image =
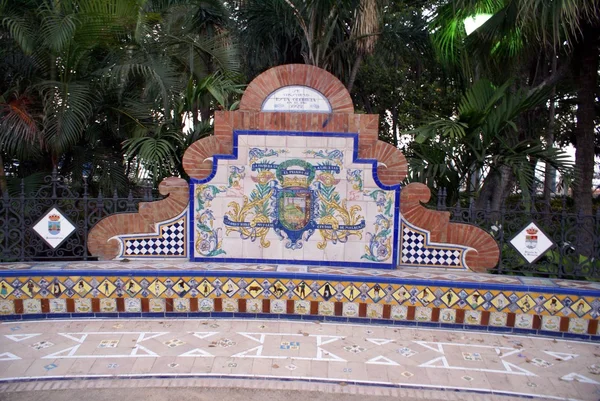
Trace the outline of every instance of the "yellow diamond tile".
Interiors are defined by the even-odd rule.
[[[150,292],[157,297],[159,297],[166,289],[166,287],[160,280],[156,279],[148,286],[148,291]]]
[[[351,301],[355,299],[360,296],[361,292],[354,284],[350,284],[349,286],[345,287],[343,291],[342,292],[345,297]]]
[[[37,283],[32,280],[28,280],[21,288],[21,290],[27,295],[32,298],[39,292],[40,288]]]
[[[3,279],[0,283],[0,297],[4,298],[4,299],[8,297],[14,290],[14,289],[9,283],[4,280]]]
[[[205,279],[197,286],[197,290],[202,296],[206,297],[211,294],[214,289],[214,287],[211,282],[206,279]]]
[[[500,293],[496,297],[492,299],[491,303],[495,306],[498,311],[500,311],[507,307],[510,303],[510,301],[504,294]]]
[[[174,283],[172,287],[173,291],[174,291],[181,296],[185,295],[190,289],[190,287],[187,283],[182,277],[181,279],[175,280],[174,279]]]
[[[109,296],[115,291],[116,287],[112,282],[107,279],[104,279],[99,285],[97,288],[99,292],[103,295],[107,297]]]
[[[446,306],[450,307],[457,303],[460,300],[459,296],[452,290],[448,291],[442,295],[441,300],[443,301]]]
[[[417,298],[423,302],[424,304],[428,304],[434,300],[436,298],[429,288],[424,288],[417,296]]]
[[[56,297],[60,297],[64,292],[67,288],[61,282],[57,280],[53,280],[48,286],[48,291],[53,295]]]
[[[554,297],[552,297],[543,304],[546,309],[547,310],[552,314],[554,314],[558,312],[563,309],[564,305],[562,303],[558,298]]]
[[[302,281],[301,282],[297,284],[293,291],[300,299],[303,299],[310,295],[312,291],[311,287],[306,283],[306,282]]]
[[[408,290],[403,286],[402,286],[391,295],[397,300],[397,301],[401,303],[409,299],[410,299],[411,296]]]
[[[525,295],[517,301],[517,305],[521,308],[522,311],[526,313],[532,309],[535,305],[535,301],[529,295]]]
[[[332,284],[328,282],[326,282],[319,288],[318,293],[326,300],[328,300],[336,294],[336,290],[334,289]]]
[[[475,309],[476,308],[482,304],[483,304],[485,300],[484,299],[478,291],[475,291],[469,295],[466,299],[470,306]]]
[[[255,280],[254,280],[246,287],[246,291],[254,298],[261,294],[264,290],[260,284]]]
[[[239,286],[232,280],[230,279],[226,281],[222,287],[223,293],[228,296],[230,297],[234,295],[239,289]]]
[[[587,313],[591,310],[591,306],[583,299],[581,299],[571,304],[571,309],[580,317],[584,316]]]
[[[385,292],[382,287],[378,284],[376,284],[370,288],[367,293],[373,300],[377,302],[380,299],[385,296]]]
[[[81,278],[77,280],[72,288],[73,291],[77,294],[82,297],[86,295],[92,288],[91,285],[89,285],[85,279]]]
[[[281,281],[278,280],[272,284],[269,288],[269,290],[275,297],[280,298],[287,292],[287,288],[285,286]]]

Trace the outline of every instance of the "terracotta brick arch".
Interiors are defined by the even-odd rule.
[[[239,109],[241,111],[260,111],[265,98],[274,91],[283,87],[293,85],[302,85],[315,89],[325,96],[330,102],[332,109],[332,113],[337,113],[354,114],[354,109],[352,101],[349,93],[341,82],[334,76],[328,72],[315,66],[299,64],[289,64],[272,68],[259,75],[249,84],[242,97]]]

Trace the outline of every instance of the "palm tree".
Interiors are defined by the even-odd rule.
[[[122,143],[141,136],[171,138],[175,135],[179,138],[173,145],[179,153],[184,153],[179,144],[185,142],[183,131],[185,115],[204,113],[203,119],[208,121],[212,109],[229,106],[235,101],[231,96],[239,92],[239,64],[235,44],[228,35],[225,22],[228,18],[225,8],[219,0],[208,0],[200,2],[178,1],[101,0],[77,1],[28,0],[17,6],[12,2],[0,1],[0,41],[8,46],[2,46],[0,63],[9,72],[0,79],[0,157],[6,157],[2,166],[10,166],[10,160],[36,160],[46,171],[56,166],[62,174],[73,174],[74,181],[80,178],[83,171],[91,175],[90,182],[105,189],[124,188],[139,177],[135,173],[142,168],[137,163],[150,163],[147,170],[156,172],[155,180],[160,182],[161,174],[172,173],[172,169],[155,170],[149,157],[136,157],[141,147],[129,146],[124,159]],[[25,163],[20,163],[21,176],[25,174]],[[0,174],[0,190],[4,185],[3,174]],[[177,164],[176,156],[165,164]],[[205,130],[199,126],[191,136]]]
[[[458,200],[460,188],[467,186],[473,169],[488,172],[475,206],[483,209],[489,205],[492,210],[498,210],[510,188],[516,184],[525,197],[529,196],[535,177],[535,164],[531,160],[543,160],[563,172],[569,169],[568,157],[564,152],[544,145],[538,137],[519,139],[516,134],[519,130],[517,124],[519,116],[547,99],[549,87],[543,86],[532,91],[520,90],[509,92],[512,82],[508,81],[498,88],[490,82],[482,78],[468,90],[461,100],[456,118],[443,119],[434,121],[413,131],[416,139],[407,152],[407,157],[411,166],[409,180],[425,182],[433,189],[447,188],[449,201],[454,202]]]
[[[245,51],[245,58],[249,75],[253,76],[272,66],[290,63],[302,63],[314,65],[329,71],[346,83],[349,90],[351,90],[359,68],[365,55],[370,54],[373,50],[380,28],[381,1],[371,0],[248,0],[240,3],[236,16],[239,26],[240,35]]]
[[[468,64],[470,59],[467,55],[475,55],[480,73],[488,67],[497,75],[502,76],[502,72],[515,73],[515,68],[531,55],[546,54],[547,64],[552,66],[552,58],[561,57],[562,64],[553,70],[545,79],[546,84],[551,85],[561,80],[570,72],[574,79],[574,87],[577,97],[576,153],[574,198],[577,209],[585,214],[592,215],[592,180],[594,168],[594,140],[595,96],[599,63],[600,23],[600,3],[596,1],[580,0],[454,0],[439,9],[434,24],[435,33],[434,40],[442,58],[448,61],[460,62],[464,65]],[[466,37],[461,23],[465,18],[480,13],[488,13],[493,15],[470,36]]]

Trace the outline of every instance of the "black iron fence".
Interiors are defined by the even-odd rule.
[[[594,216],[575,213],[569,199],[565,197],[553,198],[549,201],[533,196],[530,201],[517,200],[509,198],[498,211],[489,208],[477,209],[472,199],[467,206],[458,202],[454,207],[445,207],[445,189],[438,191],[437,202],[437,209],[451,212],[451,221],[456,222],[473,224],[482,228],[491,234],[497,240],[500,250],[500,259],[498,265],[490,273],[583,280],[600,281],[600,208]],[[536,235],[545,235],[555,244],[537,260],[529,263],[511,243],[512,239],[532,222],[541,229]]]
[[[139,201],[153,201],[152,187],[146,186],[130,190],[127,197],[119,196],[116,192],[110,196],[104,196],[101,192],[96,196],[90,196],[88,182],[84,177],[81,192],[72,191],[69,181],[55,172],[45,178],[45,184],[33,193],[26,193],[24,183],[21,183],[20,195],[11,197],[5,191],[0,201],[0,262],[59,260],[88,260],[92,258],[87,249],[88,233],[91,227],[102,218],[113,213],[126,212],[136,212]],[[75,227],[70,235],[55,247],[42,238],[34,228],[54,207]],[[58,225],[53,229],[66,230],[68,225],[63,223],[62,228]]]
[[[476,209],[473,202],[465,206],[460,203],[453,207],[446,207],[445,190],[441,189],[437,197],[437,209],[450,211],[452,221],[477,225],[491,234],[500,246],[500,261],[491,273],[588,280],[600,280],[600,208],[596,215],[590,216],[570,212],[565,198],[555,199],[547,203],[537,199],[528,203],[508,201],[500,210]],[[102,218],[113,213],[126,212],[136,212],[138,202],[156,200],[151,187],[145,186],[129,192],[126,198],[115,193],[110,196],[97,195],[92,197],[88,192],[88,183],[84,180],[81,192],[72,191],[68,180],[54,173],[46,178],[46,183],[34,193],[27,193],[23,184],[19,195],[11,197],[5,192],[0,201],[0,262],[8,262],[44,260],[91,260],[87,247],[89,229]],[[514,236],[523,230],[530,222],[534,222],[555,245],[540,258],[529,264],[510,243]],[[74,227],[73,232],[58,246],[54,248],[35,231],[34,226],[55,207]]]

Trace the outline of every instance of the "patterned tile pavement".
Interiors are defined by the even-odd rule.
[[[244,386],[259,386],[267,380],[269,388],[288,388],[291,382],[298,389],[346,392],[375,395],[394,394],[418,395],[429,391],[446,390],[450,399],[507,399],[517,397],[545,399],[597,400],[600,396],[600,344],[547,338],[448,330],[270,320],[188,319],[92,320],[74,319],[66,321],[55,320],[10,322],[0,323],[0,392],[69,388],[73,388],[124,387],[137,386],[140,381],[152,386],[168,386],[171,381],[198,386],[215,379]],[[130,379],[108,381],[109,378]]]

